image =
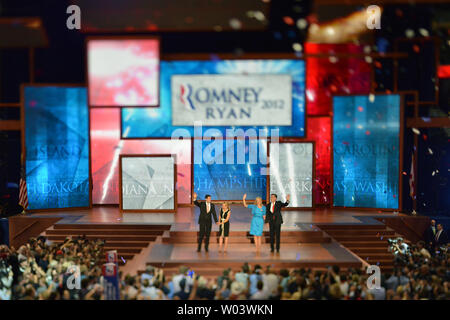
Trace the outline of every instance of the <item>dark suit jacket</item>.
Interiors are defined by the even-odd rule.
[[[448,241],[448,237],[446,232],[443,229],[438,239],[436,240],[435,241],[436,246],[443,246],[447,245]],[[437,232],[436,235],[438,232],[437,230]]]
[[[430,242],[434,243],[435,239],[435,235],[432,230],[431,226],[427,228],[424,235],[425,240],[427,244],[427,246]],[[435,231],[437,232],[437,227],[435,227]]]
[[[282,224],[283,223],[283,219],[281,213],[281,208],[289,205],[289,200],[284,203],[280,201],[276,201],[275,204],[274,209],[274,213],[270,212],[271,205],[270,201],[266,206],[266,222],[278,224]]]
[[[207,213],[207,209],[206,202],[200,202],[196,200],[195,199],[194,204],[200,208],[200,213],[198,221],[199,225],[200,224],[204,223],[208,225],[212,224],[211,214],[213,217],[215,222],[219,221],[218,220],[214,204],[212,202],[211,205],[210,211],[211,212]]]

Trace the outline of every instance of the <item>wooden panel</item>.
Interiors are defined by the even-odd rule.
[[[17,216],[9,218],[10,229],[10,233],[9,238],[11,247],[19,248],[23,244],[27,243],[30,238],[39,236],[39,235],[62,218],[57,217],[39,218]]]

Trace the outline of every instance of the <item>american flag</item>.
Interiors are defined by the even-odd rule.
[[[410,196],[413,200],[415,197],[415,186],[414,161],[414,154],[412,154],[411,161],[411,166],[409,178]]]
[[[19,205],[20,205],[25,209],[23,210],[27,209],[28,205],[28,196],[26,180],[26,175],[24,166],[22,166],[21,171],[20,183],[19,190]]]

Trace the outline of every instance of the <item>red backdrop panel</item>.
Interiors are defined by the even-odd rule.
[[[89,85],[88,90],[90,106],[154,106],[159,104],[159,41],[155,39],[114,39],[110,40],[102,39],[90,39],[87,44],[88,66],[88,80]]]
[[[307,139],[315,141],[316,178],[315,185],[315,203],[326,205],[330,204],[331,188],[330,189],[331,181],[331,125],[331,117],[307,117]]]
[[[92,200],[93,204],[118,204],[119,200],[118,186],[119,168],[118,162],[120,154],[177,154],[177,181],[178,203],[190,203],[191,185],[191,140],[120,140],[120,108],[100,108],[98,109],[90,109],[91,160],[93,187]]]
[[[332,108],[332,95],[343,94],[366,94],[370,93],[371,72],[371,65],[366,62],[363,58],[356,57],[350,58],[341,57],[331,58],[326,56],[324,57],[312,57],[306,58],[306,101],[307,115],[330,115]],[[324,54],[328,55],[339,54],[359,54],[363,53],[363,47],[352,44],[325,44],[305,43],[305,54]]]

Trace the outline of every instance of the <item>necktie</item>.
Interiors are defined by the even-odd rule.
[[[441,231],[438,231],[436,234],[435,240],[438,241],[439,237],[441,233]]]

